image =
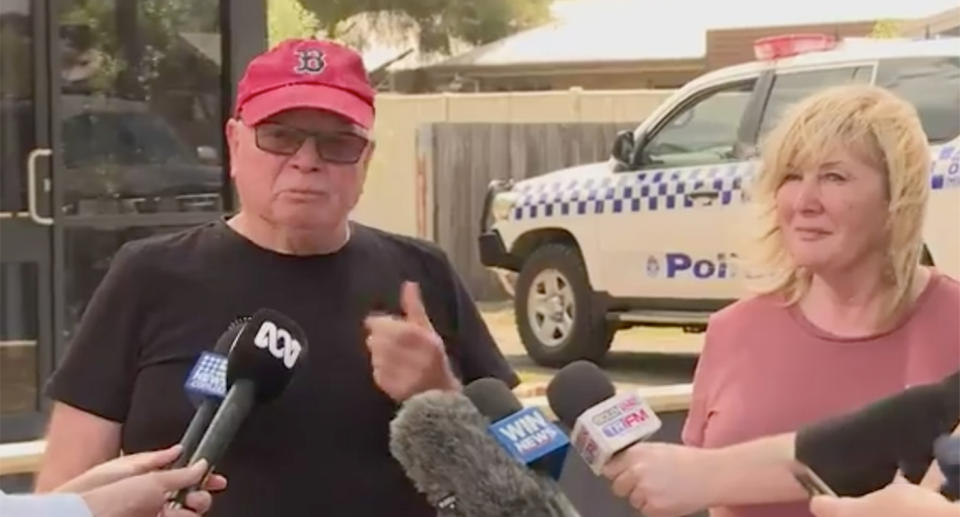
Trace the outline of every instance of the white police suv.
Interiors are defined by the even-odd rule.
[[[606,353],[616,330],[635,325],[679,326],[689,330],[703,330],[709,314],[744,294],[744,284],[738,281],[736,249],[742,241],[745,216],[743,186],[755,170],[757,140],[773,126],[786,106],[823,87],[850,82],[871,83],[886,87],[915,104],[934,150],[923,260],[960,279],[960,40],[837,40],[819,35],[791,35],[760,40],[755,45],[757,61],[713,71],[688,83],[657,108],[635,131],[619,134],[609,161],[570,168],[517,182],[493,181],[486,194],[479,246],[482,264],[495,270],[513,296],[519,334],[530,356],[540,364],[558,366],[579,358],[598,359]]]

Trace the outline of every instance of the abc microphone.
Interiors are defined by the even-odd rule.
[[[415,395],[405,401],[390,424],[390,450],[416,488],[438,512],[438,517],[557,517],[539,481],[530,471],[517,463],[487,432],[489,421],[481,415],[470,401],[459,392],[432,390]]]
[[[595,474],[599,474],[612,456],[633,444],[654,434],[662,425],[661,421],[645,401],[635,393],[616,394],[615,388],[603,372],[593,363],[586,361],[576,361],[562,368],[548,384],[547,397],[551,408],[565,425],[572,427],[571,443]]]
[[[188,376],[184,386],[189,398],[197,409],[180,442],[183,451],[177,459],[169,468],[174,469],[184,467],[196,449],[226,393],[226,370],[227,356],[245,324],[245,318],[233,321],[218,339],[212,352],[202,352]]]
[[[579,516],[578,512],[556,483],[559,478],[570,442],[564,432],[555,425],[536,407],[525,408],[505,383],[498,378],[481,378],[464,387],[463,392],[478,410],[492,422],[487,429],[509,455],[538,474],[547,495],[557,514],[564,516]]]
[[[269,309],[259,309],[242,327],[229,353],[226,372],[227,393],[200,442],[189,461],[190,465],[206,458],[208,465],[207,475],[223,456],[240,426],[255,404],[266,402],[280,396],[307,352],[307,343],[305,332],[291,319],[276,311]],[[174,499],[175,505],[180,506],[189,492],[198,488],[201,484],[179,491]]]

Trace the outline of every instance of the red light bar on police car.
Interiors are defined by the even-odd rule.
[[[788,34],[762,38],[755,41],[754,46],[755,59],[762,60],[784,58],[804,53],[830,50],[836,47],[837,42],[834,36],[823,34]]]

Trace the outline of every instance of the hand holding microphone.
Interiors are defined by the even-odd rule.
[[[668,505],[669,497],[659,497],[652,507],[649,495],[661,489],[673,489],[676,481],[681,486],[690,486],[686,470],[695,470],[693,455],[699,451],[686,451],[679,447],[662,444],[635,444],[648,438],[661,428],[661,421],[645,401],[633,393],[616,394],[615,387],[597,366],[587,361],[578,361],[565,366],[548,384],[547,395],[551,407],[563,423],[572,428],[571,443],[594,473],[604,475],[613,481],[613,490],[618,496],[628,497],[632,506],[650,515]],[[691,465],[690,469],[676,470],[687,464]],[[660,470],[670,471],[673,475],[665,476]]]
[[[960,514],[960,505],[951,502],[935,492],[920,486],[914,485],[899,477],[895,481],[883,489],[858,498],[821,496],[814,497],[811,501],[810,508],[811,512],[818,517],[955,517]]]
[[[709,505],[712,499],[709,493],[710,477],[719,474],[710,467],[710,451],[665,443],[638,443],[616,455],[603,468],[602,474],[611,481],[614,494],[627,499],[633,507],[650,517],[671,517],[691,514]]]
[[[289,383],[298,365],[302,364],[308,346],[305,332],[293,320],[271,309],[259,309],[249,320],[244,322],[229,352],[226,371],[227,394],[187,463],[191,466],[202,460],[207,464],[206,473],[210,471],[224,455],[227,449],[243,422],[256,405],[268,402],[281,394]],[[183,504],[189,489],[183,489],[176,494],[172,508]]]
[[[458,389],[460,385],[450,367],[442,338],[434,330],[422,300],[419,288],[414,282],[405,282],[402,287],[400,302],[404,316],[381,315],[370,315],[364,322],[369,333],[366,342],[371,355],[374,380],[378,387],[395,401],[401,402],[416,394],[432,389]]]

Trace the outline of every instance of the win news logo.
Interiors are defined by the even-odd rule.
[[[537,408],[529,407],[500,420],[490,426],[489,431],[494,437],[507,451],[513,457],[526,465],[559,451],[557,456],[562,456],[564,451],[569,445],[569,441],[565,434],[544,416]]]

